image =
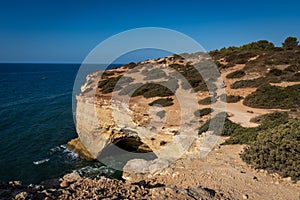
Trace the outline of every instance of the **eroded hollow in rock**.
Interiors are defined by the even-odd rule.
[[[123,138],[113,142],[116,146],[124,150],[131,152],[139,152],[143,153],[148,152],[152,152],[152,151],[147,145],[140,141],[140,139],[135,137],[129,137],[127,138]]]
[[[129,160],[136,159],[153,160],[157,158],[157,157],[149,147],[141,141],[139,137],[131,136],[129,137],[125,137],[114,139],[111,143],[107,145],[97,157],[98,160],[109,167],[122,171],[124,167]]]

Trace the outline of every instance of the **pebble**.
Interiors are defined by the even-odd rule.
[[[248,199],[250,197],[246,194],[245,193],[242,197],[244,198],[242,199]]]

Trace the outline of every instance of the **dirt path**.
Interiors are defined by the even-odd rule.
[[[283,82],[279,83],[271,83],[271,85],[283,87],[286,87],[295,85],[300,84],[300,82]]]
[[[264,171],[258,171],[249,167],[240,159],[239,154],[245,146],[242,145],[225,145],[210,152],[208,156],[202,159],[197,157],[193,158],[184,158],[177,161],[170,167],[165,169],[159,174],[146,177],[142,175],[132,175],[130,179],[135,181],[144,179],[153,182],[157,182],[169,186],[197,188],[200,187],[213,189],[231,199],[244,199],[283,200],[298,200],[300,196],[300,186],[289,181],[280,178],[276,175],[271,175]]]

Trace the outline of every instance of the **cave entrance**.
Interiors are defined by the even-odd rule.
[[[102,151],[97,157],[98,160],[102,163],[108,167],[110,167],[116,169],[123,172],[123,168],[129,160],[136,159],[153,160],[157,158],[157,157],[149,147],[145,144],[137,137],[123,137],[125,138],[120,138],[116,139],[106,146]]]

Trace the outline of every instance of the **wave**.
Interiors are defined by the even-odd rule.
[[[51,159],[45,159],[38,161],[34,161],[33,164],[38,165],[42,164],[49,161]]]
[[[0,108],[5,108],[18,105],[22,104],[33,103],[37,102],[38,101],[45,100],[49,100],[65,96],[72,94],[72,92],[67,92],[63,93],[54,95],[47,96],[39,98],[34,98],[30,97],[25,99],[21,99],[16,101],[5,103],[1,105],[0,104]]]
[[[50,148],[50,153],[51,155],[55,154],[59,154],[65,156],[69,159],[71,160],[75,160],[79,158],[79,155],[76,153],[70,150],[65,146],[67,145],[62,145],[55,147],[51,149]]]

